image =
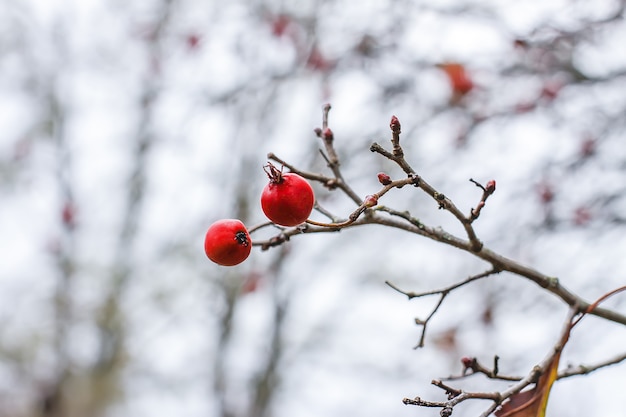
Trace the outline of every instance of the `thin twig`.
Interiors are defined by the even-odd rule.
[[[419,342],[413,349],[423,348],[425,344],[425,339],[427,327],[430,321],[441,306],[444,300],[449,293],[447,292],[442,292],[439,301],[425,320],[415,319],[416,324],[421,325],[422,329]]]
[[[331,104],[325,104],[323,108],[322,127],[314,130],[316,134],[323,142],[326,154],[322,153],[335,178],[336,186],[342,190],[348,197],[358,205],[360,204],[362,200],[359,196],[345,181],[340,169],[340,162],[339,157],[334,147],[334,135],[332,131],[328,126],[328,118],[331,107]]]
[[[580,365],[573,367],[568,368],[560,372],[557,379],[562,379],[574,376],[581,375],[585,375],[595,371],[602,368],[616,364],[626,360],[626,353],[623,353],[614,357],[598,363],[590,365]]]
[[[478,238],[471,224],[473,220],[465,215],[455,206],[453,202],[442,193],[439,192],[433,187],[416,174],[404,158],[404,153],[399,143],[400,123],[394,115],[390,125],[392,132],[392,140],[393,152],[389,152],[377,143],[373,143],[370,147],[370,151],[378,153],[398,164],[409,177],[415,179],[415,183],[419,185],[419,187],[436,201],[440,209],[444,209],[450,212],[457,218],[464,228],[471,244],[471,248],[473,252],[478,252],[482,249],[483,244]]]
[[[518,376],[503,375],[499,374],[498,363],[499,358],[496,354],[494,357],[494,364],[493,369],[490,369],[480,363],[475,357],[471,358],[467,358],[468,363],[464,365],[463,373],[460,375],[452,375],[442,379],[447,381],[451,381],[463,379],[475,375],[483,375],[490,379],[515,382],[519,381],[523,378]],[[470,373],[467,371],[473,371]]]
[[[389,281],[385,281],[385,285],[386,284],[395,290],[407,296],[409,299],[431,295],[440,294],[450,292],[455,289],[477,280],[481,279],[500,272],[500,270],[496,268],[493,268],[489,270],[482,273],[471,276],[466,279],[462,281],[447,287],[440,289],[422,292],[418,293],[412,292],[407,292],[400,289]]]
[[[552,366],[556,356],[560,354],[568,338],[574,318],[579,314],[579,309],[575,307],[570,309],[562,331],[556,343],[551,349],[549,354],[524,377],[502,392],[469,392],[458,390],[440,382],[433,381],[433,384],[444,389],[447,393],[452,394],[448,400],[444,402],[430,402],[422,400],[418,396],[414,400],[406,399],[403,400],[404,404],[431,407],[439,407],[443,409],[452,409],[458,404],[469,399],[487,399],[494,402],[485,410],[481,416],[486,417],[492,414],[498,406],[528,386],[537,382],[540,376]]]
[[[310,180],[319,182],[329,189],[339,188],[359,206],[344,221],[317,205],[316,210],[330,219],[331,223],[324,223],[309,219],[306,223],[293,228],[281,229],[279,234],[265,241],[254,241],[254,245],[260,246],[264,249],[280,245],[293,236],[301,234],[330,232],[368,224],[377,224],[407,231],[444,243],[470,253],[490,264],[491,269],[444,288],[419,293],[403,291],[387,280],[386,285],[411,299],[432,295],[440,295],[437,303],[425,319],[415,319],[416,324],[422,326],[421,336],[417,348],[423,346],[428,325],[450,292],[475,281],[503,271],[528,279],[558,297],[571,308],[560,338],[547,356],[524,377],[499,375],[497,355],[492,369],[483,366],[474,359],[469,367],[473,372],[457,378],[478,374],[483,374],[489,378],[515,382],[512,386],[501,392],[466,392],[452,387],[437,380],[432,383],[445,390],[449,396],[448,401],[437,402],[425,401],[419,398],[402,400],[406,404],[441,408],[441,415],[450,415],[454,406],[468,399],[484,399],[493,401],[481,416],[488,416],[501,404],[530,385],[541,381],[540,377],[553,366],[569,337],[569,333],[582,315],[591,314],[626,326],[626,316],[615,311],[598,307],[601,302],[618,292],[626,290],[626,286],[609,292],[593,303],[587,302],[561,285],[557,278],[546,275],[503,256],[483,246],[471,224],[479,217],[487,199],[495,190],[495,181],[491,180],[485,186],[474,180],[469,180],[483,191],[481,198],[476,207],[471,209],[469,215],[465,216],[448,197],[438,191],[414,171],[404,158],[404,152],[400,144],[400,123],[395,116],[391,118],[390,128],[392,132],[392,152],[375,143],[371,145],[370,150],[392,160],[407,174],[407,178],[388,183],[378,192],[361,199],[344,180],[339,169],[339,159],[334,147],[334,136],[328,125],[329,105],[325,105],[323,113],[322,128],[314,130],[324,143],[325,151],[320,151],[335,177],[298,170],[273,154],[268,154],[268,158],[280,163],[292,171]],[[434,228],[426,225],[406,211],[400,211],[377,204],[379,198],[394,188],[400,188],[409,184],[421,189],[435,200],[440,208],[449,211],[464,227],[467,240],[455,236],[440,228]],[[558,378],[580,375],[626,360],[626,353],[591,366],[580,366],[563,371]],[[269,224],[265,223],[250,230],[255,231]]]
[[[277,227],[281,228],[278,226],[277,226],[272,222],[268,221],[254,226],[249,228],[248,229],[248,233],[252,234],[253,233],[263,228],[271,226]]]
[[[316,227],[289,229],[280,234],[290,237],[295,235],[313,233],[335,232],[346,228],[370,224],[377,224],[399,229],[426,237],[471,253],[493,265],[496,269],[514,274],[528,279],[558,297],[569,306],[578,306],[580,312],[585,311],[591,304],[572,292],[561,284],[557,278],[546,275],[536,270],[497,253],[488,248],[484,247],[478,252],[474,252],[470,242],[459,238],[447,232],[443,229],[425,226],[419,222],[415,224],[407,219],[413,219],[409,213],[405,215],[401,212],[376,208],[385,211],[392,212],[402,217],[403,222],[387,216],[380,216],[374,211],[369,215],[341,228]],[[626,316],[613,310],[596,307],[589,314],[626,326]],[[260,246],[264,249],[279,245],[289,239],[272,239],[258,242],[253,241],[253,245]]]
[[[475,207],[470,210],[470,214],[468,218],[470,223],[474,221],[479,217],[481,212],[485,205],[488,198],[494,193],[496,188],[496,184],[494,180],[489,181],[486,186],[484,186],[478,182],[470,178],[469,181],[473,183],[478,187],[482,189],[483,193],[480,200]]]
[[[410,179],[391,181],[389,184],[383,186],[383,188],[377,192],[368,196],[348,217],[348,219],[338,222],[328,223],[320,222],[309,219],[305,222],[317,226],[333,228],[342,228],[351,224],[357,220],[361,214],[363,214],[367,209],[372,208],[372,204],[376,204],[381,197],[394,188],[401,188],[406,185],[414,182]]]

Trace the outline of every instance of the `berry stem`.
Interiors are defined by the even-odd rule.
[[[282,169],[281,167],[280,171],[275,165],[268,161],[267,165],[264,165],[263,168],[264,170],[271,182],[275,184],[279,184],[283,182]]]

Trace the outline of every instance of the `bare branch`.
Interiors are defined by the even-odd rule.
[[[481,211],[484,207],[489,196],[495,192],[496,186],[495,180],[490,180],[485,187],[476,181],[470,178],[470,181],[483,190],[482,196],[480,200],[475,208],[471,209],[469,219],[470,223],[476,220],[480,215]]]
[[[498,367],[499,356],[495,355],[494,358],[494,364],[492,370],[483,365],[474,357],[471,358],[467,357],[462,358],[461,361],[464,367],[462,375],[451,375],[443,379],[447,381],[450,381],[462,379],[475,375],[483,374],[485,376],[490,379],[515,382],[520,381],[523,377],[516,376],[500,375]],[[471,374],[467,372],[471,370]]]
[[[425,338],[427,327],[430,321],[441,306],[444,300],[449,293],[447,292],[442,293],[438,302],[426,319],[422,320],[416,318],[415,323],[422,326],[422,329],[420,339],[418,343],[413,349],[423,348],[425,343]]]
[[[437,407],[447,410],[445,415],[451,415],[453,407],[464,401],[471,399],[485,399],[493,402],[481,416],[489,416],[501,404],[530,385],[536,383],[541,375],[546,372],[553,363],[556,356],[560,354],[566,342],[573,323],[574,318],[579,314],[579,308],[571,308],[569,312],[561,333],[557,341],[550,351],[549,354],[524,377],[502,392],[468,392],[456,389],[438,380],[433,380],[432,384],[445,390],[448,395],[448,401],[442,402],[431,402],[422,400],[418,397],[412,400],[404,398],[403,402],[408,405],[413,405],[429,407]]]
[[[327,162],[329,168],[330,168],[334,175],[337,186],[339,188],[358,205],[360,205],[362,200],[359,196],[350,186],[346,184],[340,169],[340,161],[337,153],[334,147],[334,135],[332,131],[328,126],[328,117],[331,107],[329,103],[323,106],[323,112],[322,129],[318,128],[314,130],[318,137],[323,141],[326,152],[326,154],[322,153]]]
[[[455,289],[477,280],[481,279],[500,272],[500,270],[493,267],[492,269],[476,275],[471,276],[464,280],[460,282],[447,287],[441,289],[428,291],[419,293],[411,292],[406,292],[400,289],[393,284],[388,281],[385,281],[386,284],[395,290],[405,295],[410,299],[420,297],[431,295],[446,293],[450,292]]]
[[[579,365],[574,367],[570,367],[560,372],[557,379],[562,379],[574,376],[581,375],[585,375],[595,371],[602,368],[616,364],[626,360],[626,353],[623,353],[612,358],[590,365]]]
[[[537,365],[524,377],[499,375],[498,356],[494,357],[493,369],[489,369],[473,358],[464,358],[464,375],[448,378],[449,381],[483,373],[488,378],[508,381],[515,383],[502,392],[467,392],[455,388],[439,380],[433,380],[433,384],[446,392],[449,400],[437,402],[423,400],[419,397],[403,400],[404,404],[441,408],[440,415],[447,416],[452,414],[454,406],[469,399],[482,399],[492,401],[482,416],[489,416],[506,401],[532,384],[536,384],[551,367],[552,372],[572,328],[578,322],[573,320],[578,315],[592,314],[605,319],[626,325],[626,316],[614,311],[597,307],[603,300],[625,289],[625,287],[612,291],[593,303],[587,302],[561,285],[557,278],[548,276],[494,252],[483,246],[471,225],[480,215],[488,198],[495,192],[496,184],[493,179],[484,185],[472,179],[469,180],[483,191],[478,204],[465,216],[448,197],[438,191],[420,176],[416,174],[404,158],[404,153],[400,144],[400,122],[393,116],[390,125],[392,132],[392,152],[375,143],[369,149],[389,159],[400,166],[407,175],[405,179],[393,181],[386,174],[378,180],[384,185],[379,191],[360,199],[345,182],[339,170],[339,160],[333,146],[334,136],[328,125],[328,112],[331,107],[325,106],[323,116],[323,128],[315,131],[325,144],[326,151],[322,153],[335,177],[301,171],[272,154],[267,156],[310,180],[319,182],[330,189],[339,188],[359,206],[344,220],[317,206],[318,211],[330,219],[331,223],[324,223],[309,219],[306,223],[290,229],[282,229],[279,234],[269,240],[253,243],[265,249],[282,244],[292,236],[309,233],[323,233],[368,224],[377,224],[400,229],[438,241],[465,251],[489,263],[490,269],[443,288],[421,292],[404,291],[387,280],[386,284],[409,299],[439,294],[438,301],[425,319],[416,318],[415,323],[422,328],[420,338],[415,348],[424,347],[428,326],[450,292],[483,278],[505,271],[529,280],[555,295],[570,306],[570,313],[560,337],[544,360]],[[455,236],[440,228],[434,228],[426,225],[406,211],[400,211],[378,204],[379,199],[394,188],[400,188],[410,184],[421,189],[438,203],[439,208],[450,211],[465,229],[467,240]],[[591,372],[602,367],[621,362],[626,359],[626,353],[591,367],[580,366],[561,372],[560,378]]]
[[[555,295],[569,306],[577,306],[580,312],[586,311],[591,304],[559,283],[558,278],[546,275],[534,269],[512,260],[485,247],[478,252],[474,251],[471,243],[453,235],[440,228],[427,227],[407,213],[381,207],[371,211],[369,215],[347,225],[339,227],[305,227],[301,225],[296,228],[283,231],[280,236],[266,241],[258,242],[253,242],[253,245],[260,246],[264,249],[280,245],[292,236],[301,234],[330,232],[338,231],[346,228],[368,224],[377,224],[400,229],[412,233],[427,237],[431,239],[460,249],[469,252],[493,265],[494,269],[505,271],[526,278]],[[626,316],[615,311],[598,307],[588,313],[626,326]],[[377,211],[384,211],[402,219],[402,221],[386,216],[378,215]]]
[[[370,146],[370,151],[378,153],[393,161],[398,164],[409,177],[414,179],[414,183],[435,200],[440,208],[451,212],[463,226],[471,243],[470,247],[472,251],[477,252],[482,248],[483,244],[478,238],[471,224],[473,219],[467,217],[455,206],[453,202],[442,193],[439,192],[433,187],[416,174],[404,158],[404,153],[399,143],[400,123],[394,115],[390,125],[392,132],[392,140],[393,152],[386,151],[381,145],[374,143]]]

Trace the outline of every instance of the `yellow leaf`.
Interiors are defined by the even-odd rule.
[[[552,386],[556,379],[558,374],[558,368],[562,349],[568,341],[570,333],[574,323],[569,322],[555,351],[544,371],[539,377],[535,386],[530,390],[519,392],[511,396],[494,414],[498,417],[545,417],[548,399]]]

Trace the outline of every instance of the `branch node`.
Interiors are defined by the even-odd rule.
[[[443,417],[448,417],[452,415],[453,409],[453,408],[448,406],[441,409],[440,416]]]
[[[416,187],[418,187],[420,186],[421,178],[420,176],[414,173],[411,173],[407,176],[412,180],[412,184]]]

